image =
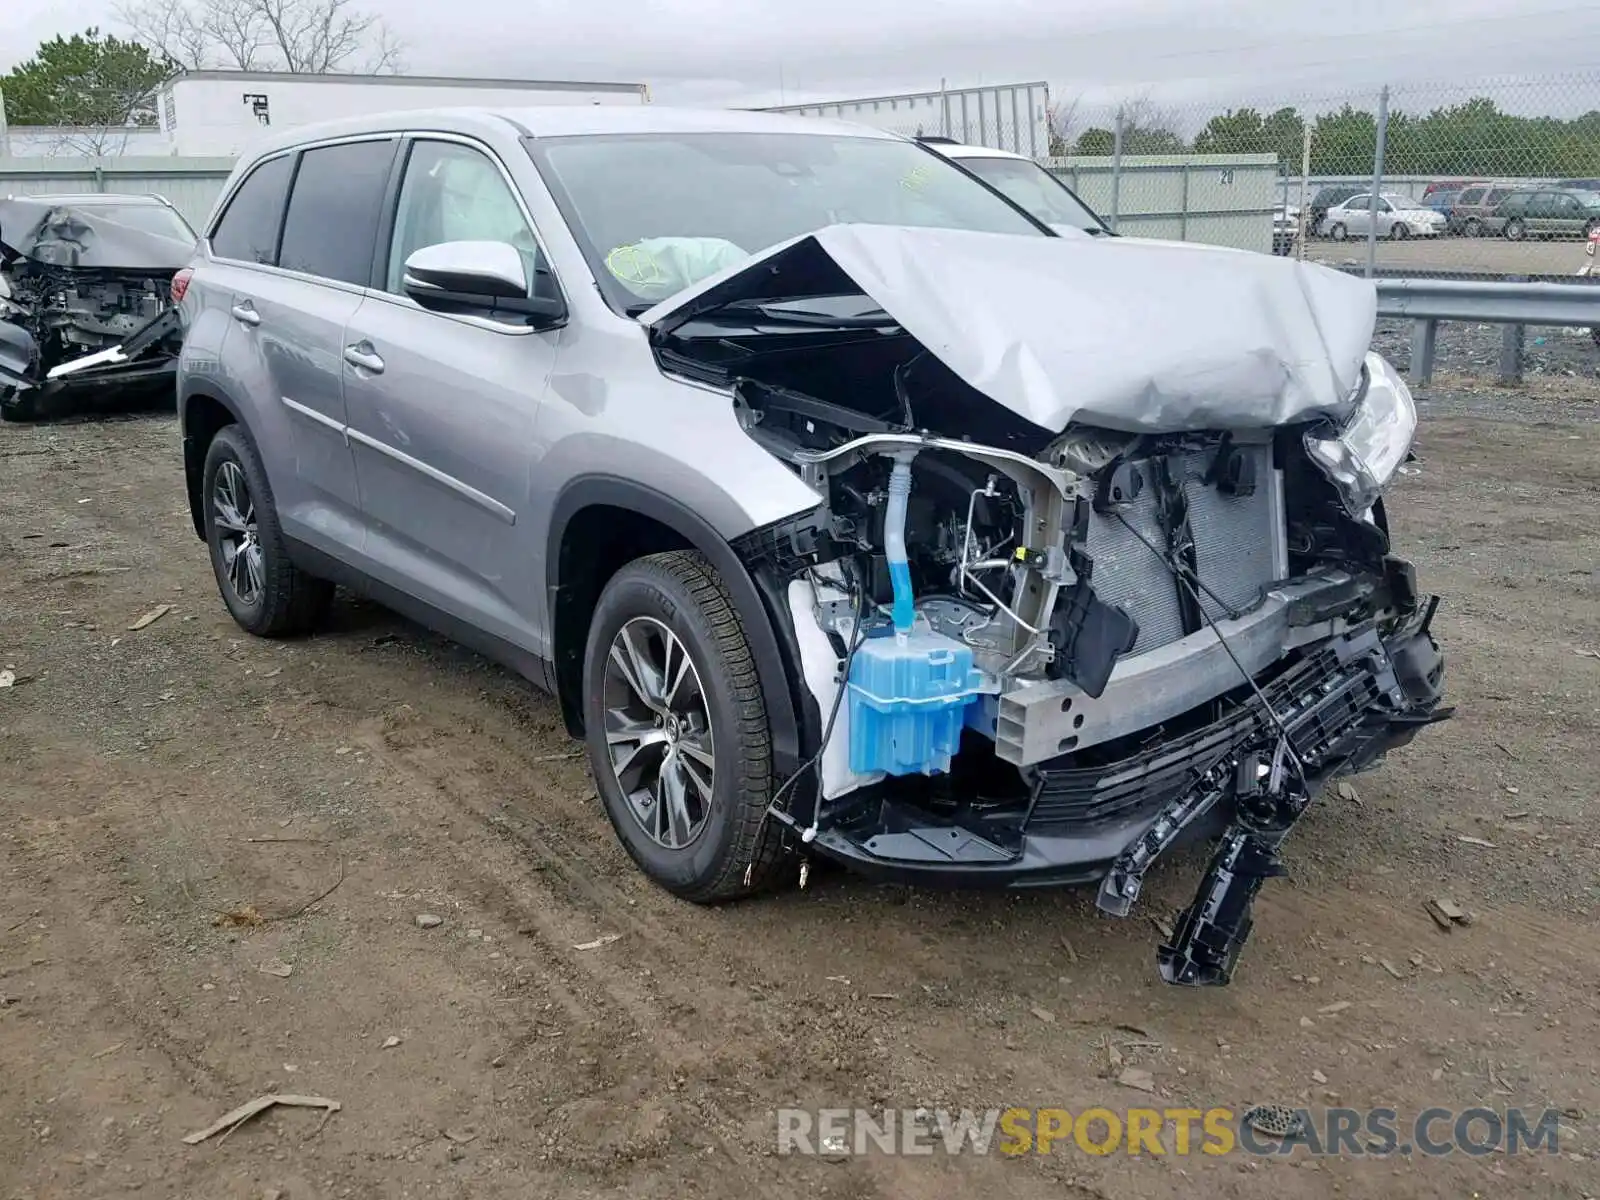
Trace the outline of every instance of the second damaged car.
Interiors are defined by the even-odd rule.
[[[82,410],[151,403],[171,405],[180,328],[172,295],[173,280],[193,255],[196,235],[179,213],[161,197],[93,193],[82,195],[13,196],[0,200],[0,417],[24,420]]]
[[[1152,866],[1181,841],[1215,841],[1194,900],[1157,956],[1165,980],[1192,985],[1227,983],[1283,841],[1331,778],[1365,769],[1441,717],[1442,660],[1430,630],[1437,605],[1391,546],[1382,494],[1410,450],[1417,414],[1403,379],[1369,347],[1376,313],[1371,283],[1286,259],[1129,239],[1063,238],[927,147],[874,130],[766,115],[648,108],[412,112],[294,131],[240,165],[203,239],[186,296],[179,390],[190,503],[228,608],[247,631],[276,636],[311,628],[341,581],[491,654],[557,694],[568,730],[584,739],[605,811],[638,866],[673,893],[702,903],[739,896],[826,858],[878,879],[980,888],[1091,884],[1108,914],[1130,913]]]

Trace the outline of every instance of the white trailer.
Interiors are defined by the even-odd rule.
[[[980,145],[1037,158],[1049,155],[1049,92],[1047,83],[1037,82],[933,91],[773,107],[765,111],[849,121],[912,136],[943,136],[968,145]]]
[[[385,111],[468,106],[503,106],[641,104],[649,102],[648,85],[635,83],[546,81],[403,76],[230,71],[192,71],[176,76],[160,89],[158,109],[160,125],[171,154],[184,156],[235,157],[266,130],[279,130],[320,120]]]

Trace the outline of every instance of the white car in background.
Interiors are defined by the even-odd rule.
[[[1020,154],[987,147],[961,144],[945,138],[925,136],[917,140],[971,172],[1043,223],[1068,236],[1084,233],[1094,236],[1108,235],[1112,232],[1099,217],[1083,203],[1065,182],[1034,160]]]
[[[1443,213],[1433,210],[1411,197],[1397,194],[1380,194],[1377,199],[1375,218],[1377,236],[1399,240],[1412,236],[1423,237],[1440,236],[1446,232],[1446,218]],[[1366,237],[1374,217],[1371,193],[1363,193],[1352,197],[1342,203],[1329,208],[1318,231],[1320,235],[1339,241],[1352,237]]]

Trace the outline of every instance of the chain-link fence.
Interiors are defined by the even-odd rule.
[[[1584,262],[1580,242],[1600,218],[1600,71],[1572,75],[1423,84],[1410,82],[1331,93],[1256,92],[1232,97],[1152,87],[1111,101],[1089,99],[1058,83],[957,89],[790,107],[781,111],[867,123],[910,136],[944,137],[1037,158],[1123,234],[1199,241],[1293,254],[1353,269],[1405,275],[1569,276]]]
[[[1243,232],[1254,223],[1253,249],[1270,236],[1274,249],[1349,268],[1405,275],[1570,276],[1583,263],[1582,240],[1600,225],[1600,74],[1596,74],[1427,84],[1407,83],[1342,94],[1310,96],[1274,95],[1234,103],[1171,98],[1154,89],[1116,104],[1084,105],[1058,89],[1051,106],[1052,170],[1072,181],[1091,169],[1097,180],[1083,195],[1124,232],[1250,245]],[[1173,210],[1174,183],[1151,156],[1182,166],[1176,192],[1184,201]]]

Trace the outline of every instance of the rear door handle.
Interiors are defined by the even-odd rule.
[[[344,358],[347,363],[374,374],[381,374],[385,367],[384,361],[373,349],[370,343],[364,341],[345,347]]]
[[[231,315],[243,324],[253,327],[261,325],[261,317],[249,300],[241,300],[234,305],[231,310]]]

